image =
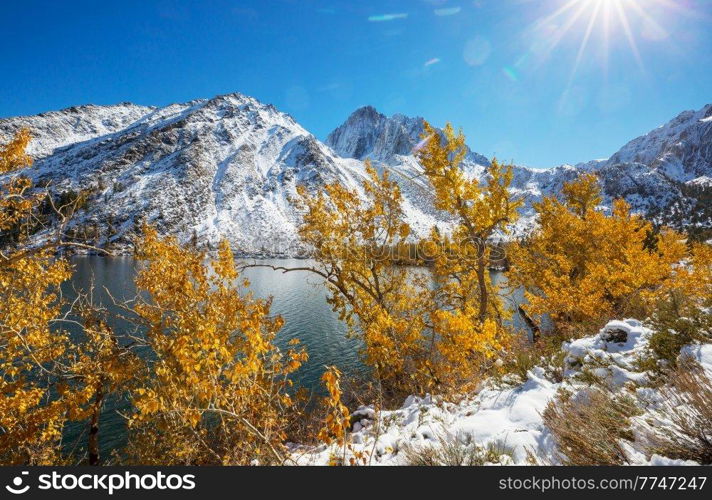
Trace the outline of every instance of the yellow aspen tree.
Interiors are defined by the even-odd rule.
[[[350,414],[349,409],[341,402],[342,392],[340,385],[341,373],[336,367],[331,366],[326,369],[321,378],[321,380],[329,394],[323,398],[322,403],[326,411],[326,415],[321,428],[317,434],[317,439],[328,445],[335,441],[340,446],[345,445],[346,434],[349,428]]]
[[[303,223],[299,231],[302,240],[310,250],[314,264],[298,268],[281,269],[286,272],[300,270],[313,272],[322,278],[330,291],[328,301],[348,326],[350,334],[363,340],[363,358],[386,395],[393,396],[423,391],[433,383],[432,363],[435,339],[427,329],[425,311],[431,302],[425,273],[411,270],[397,265],[398,253],[395,249],[411,232],[404,220],[400,188],[386,170],[380,174],[371,165],[366,164],[367,178],[363,184],[363,195],[338,183],[328,184],[317,194],[309,194],[303,187],[299,188],[299,197],[295,202],[303,214]]]
[[[270,317],[270,301],[254,299],[243,291],[248,282],[240,278],[229,245],[223,241],[216,257],[211,259],[190,246],[182,246],[173,238],[160,238],[154,229],[146,228],[137,255],[144,261],[135,281],[140,295],[132,308],[145,332],[139,343],[143,346],[145,365],[141,374],[141,381],[131,393],[135,411],[129,422],[129,461],[145,464],[259,464],[281,463],[285,458],[286,431],[295,402],[289,391],[291,383],[288,377],[297,370],[306,359],[306,353],[292,343],[289,350],[282,352],[274,345],[275,338],[283,323],[281,317]]]
[[[701,309],[709,309],[712,305],[712,244],[695,242],[691,245],[689,255],[683,263],[674,267],[675,277],[671,282],[667,282],[662,294],[676,294],[688,302],[690,307]]]
[[[528,239],[514,246],[510,252],[512,267],[508,276],[512,283],[524,288],[527,303],[524,307],[529,315],[549,318],[556,332],[566,336],[580,336],[594,332],[612,318],[633,317],[645,318],[665,286],[673,283],[676,267],[688,255],[684,236],[665,228],[655,235],[652,225],[638,216],[631,214],[629,205],[623,200],[615,200],[609,215],[599,207],[602,199],[596,177],[592,174],[584,174],[564,187],[562,201],[552,196],[535,205],[539,226]]]
[[[139,356],[134,350],[131,338],[124,333],[120,335],[109,325],[106,312],[93,304],[83,294],[74,303],[73,313],[82,332],[77,334],[67,350],[65,364],[64,379],[59,386],[63,392],[67,405],[67,420],[77,422],[83,422],[87,424],[86,441],[86,460],[89,465],[99,465],[103,464],[100,452],[100,431],[102,414],[107,401],[111,396],[120,397],[138,382],[136,375],[142,367]]]
[[[62,396],[52,393],[52,386],[57,382],[56,362],[64,356],[68,348],[68,339],[65,333],[51,331],[50,322],[60,314],[58,287],[69,275],[69,269],[65,262],[55,260],[47,251],[35,253],[31,258],[13,259],[12,253],[6,257],[13,260],[12,264],[0,265],[0,370],[2,376],[0,380],[0,428],[0,462],[4,464],[55,464],[58,460],[58,447],[65,422],[65,406]]]
[[[22,175],[22,169],[31,164],[31,159],[25,152],[30,139],[30,132],[22,129],[13,140],[0,148],[0,174],[5,178],[0,185],[0,229],[2,245],[0,252],[0,387],[0,464],[60,464],[70,459],[62,451],[62,435],[67,421],[89,422],[87,449],[90,463],[99,463],[98,422],[105,396],[129,378],[132,371],[132,356],[118,345],[116,337],[110,328],[91,319],[96,313],[83,299],[75,302],[82,305],[69,320],[68,307],[61,294],[61,284],[71,276],[71,264],[55,253],[63,243],[61,239],[51,238],[42,244],[27,245],[29,230],[35,221],[40,204],[49,197],[45,191],[33,189],[31,181]],[[66,327],[71,323],[83,333],[72,336]]]
[[[434,329],[441,340],[440,351],[449,364],[459,367],[461,372],[477,373],[505,347],[510,333],[503,324],[510,314],[502,302],[503,290],[492,283],[489,270],[493,267],[491,238],[497,234],[504,236],[508,233],[508,227],[518,219],[518,210],[522,202],[512,196],[509,190],[513,178],[512,168],[503,166],[495,158],[488,169],[486,180],[481,181],[467,176],[462,168],[462,162],[467,152],[465,137],[461,132],[456,134],[449,123],[440,134],[426,122],[424,135],[427,139],[418,154],[425,175],[434,187],[436,209],[447,212],[455,222],[451,234],[443,236],[437,231],[432,232],[431,245],[436,251],[433,270],[436,281],[436,295],[434,301],[438,306],[431,314]]]
[[[59,285],[70,276],[67,263],[54,257],[50,248],[37,248],[30,250],[23,248],[23,228],[40,202],[40,196],[30,194],[31,181],[19,174],[19,170],[31,164],[31,158],[24,152],[30,139],[29,131],[23,129],[7,144],[0,147],[0,174],[5,178],[0,183],[0,233],[7,244],[7,233],[18,228],[15,240],[0,251],[0,375],[0,464],[50,464],[58,462],[58,447],[65,421],[65,406],[62,397],[51,391],[51,384],[56,381],[56,360],[63,358],[68,346],[68,337],[62,332],[54,332],[49,323],[60,314]]]
[[[322,398],[322,404],[325,414],[321,427],[316,436],[318,440],[330,447],[332,451],[329,460],[329,465],[364,465],[368,463],[368,452],[357,450],[350,441],[348,433],[351,426],[351,414],[342,401],[341,373],[335,366],[328,366],[321,378],[328,395]]]

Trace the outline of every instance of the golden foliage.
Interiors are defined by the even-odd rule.
[[[419,153],[425,174],[434,187],[436,208],[450,212],[458,221],[454,233],[446,238],[435,231],[425,245],[434,250],[427,253],[435,258],[432,273],[399,266],[410,230],[403,213],[400,188],[385,169],[380,175],[369,163],[363,189],[366,198],[338,184],[327,185],[323,192],[312,195],[301,189],[298,205],[304,212],[304,222],[299,234],[312,250],[317,265],[305,268],[322,276],[332,292],[328,300],[349,326],[351,333],[364,340],[364,358],[388,394],[423,393],[436,386],[462,389],[463,381],[471,381],[489,367],[506,344],[510,332],[503,326],[507,313],[488,274],[493,259],[487,241],[496,231],[507,232],[507,226],[516,220],[520,201],[513,200],[508,190],[512,180],[512,170],[494,161],[489,170],[489,181],[483,185],[464,176],[460,164],[466,153],[463,134],[455,135],[450,125],[445,128],[443,139],[426,123],[426,132],[431,138]]]
[[[60,439],[65,420],[66,401],[53,394],[47,380],[56,380],[55,370],[57,360],[62,359],[68,350],[68,338],[64,332],[57,332],[50,328],[51,321],[59,315],[58,287],[69,275],[69,269],[65,262],[54,259],[48,250],[27,258],[13,259],[11,264],[1,264],[0,269],[0,370],[4,377],[0,378],[0,428],[0,462],[7,464],[24,463],[51,464],[56,460],[55,447]]]
[[[364,183],[365,200],[361,199],[358,193],[337,183],[327,185],[322,192],[313,195],[300,188],[297,205],[304,213],[304,222],[300,229],[300,237],[311,249],[315,265],[304,269],[322,276],[330,291],[329,302],[348,326],[351,335],[362,338],[364,342],[363,354],[366,364],[373,368],[376,379],[383,383],[387,391],[423,390],[431,355],[428,346],[424,312],[430,301],[423,272],[413,272],[401,266],[394,265],[397,254],[390,251],[407,237],[410,230],[404,219],[401,205],[402,197],[398,185],[385,170],[380,176],[372,166],[367,165],[368,178]]]
[[[510,333],[503,322],[511,316],[501,301],[505,291],[491,282],[490,271],[494,264],[490,239],[497,233],[507,234],[509,225],[516,221],[522,201],[513,198],[509,191],[513,176],[511,166],[505,167],[494,158],[487,172],[487,180],[482,182],[466,176],[461,165],[467,151],[464,134],[455,134],[451,125],[447,123],[442,136],[426,122],[424,136],[429,138],[418,154],[425,174],[435,189],[435,207],[448,212],[454,217],[456,225],[447,238],[434,229],[431,236],[431,245],[437,252],[434,261],[435,294],[434,301],[439,306],[429,314],[434,330],[439,339],[440,353],[453,374],[475,374],[483,370],[507,345]]]
[[[239,278],[229,246],[223,241],[216,258],[207,261],[204,254],[188,247],[181,247],[174,238],[160,239],[154,229],[146,228],[138,256],[146,260],[135,281],[141,296],[133,309],[145,327],[144,345],[150,351],[143,356],[146,361],[141,385],[133,391],[132,397],[136,410],[130,421],[130,452],[131,460],[145,464],[237,464],[282,462],[287,413],[294,408],[294,402],[288,391],[291,384],[288,378],[306,359],[305,352],[294,347],[283,353],[273,343],[283,321],[269,316],[270,302],[240,294]]]
[[[508,277],[513,284],[524,287],[527,301],[525,308],[530,315],[541,317],[547,314],[559,334],[580,336],[597,330],[612,318],[633,317],[645,318],[651,307],[666,287],[674,286],[677,266],[687,256],[687,248],[683,237],[674,231],[663,228],[656,236],[651,224],[636,215],[631,215],[629,206],[623,200],[615,200],[609,216],[599,209],[600,193],[595,176],[587,173],[574,182],[566,185],[563,191],[565,198],[563,202],[553,197],[546,198],[535,207],[539,217],[539,227],[528,240],[513,246],[510,253],[512,269]]]
[[[42,248],[30,254],[20,251],[4,250],[0,255],[0,372],[4,375],[0,379],[0,462],[6,464],[34,463],[39,464],[53,463],[57,460],[56,445],[60,439],[65,420],[64,413],[67,407],[62,398],[53,393],[46,380],[55,380],[56,361],[64,356],[69,346],[67,335],[50,329],[50,323],[60,313],[59,286],[69,275],[69,268],[66,262],[54,258],[50,248]],[[17,175],[16,171],[30,164],[32,159],[24,152],[30,138],[28,130],[23,130],[8,144],[0,147],[0,174],[10,174],[9,180],[0,185],[0,231],[7,231],[33,211],[39,202],[37,197],[27,195],[31,182]]]
[[[31,157],[25,152],[31,138],[30,131],[22,128],[10,142],[4,145],[0,146],[0,174],[4,174],[13,172],[23,167],[31,165],[32,161]]]
[[[111,330],[96,318],[91,307],[82,299],[73,322],[82,327],[83,335],[74,338],[65,327],[68,321],[63,309],[67,306],[61,294],[60,285],[71,276],[71,267],[66,260],[55,255],[59,241],[53,240],[31,247],[26,246],[24,231],[20,231],[17,244],[0,252],[0,374],[0,392],[3,396],[0,403],[0,464],[57,464],[63,460],[60,449],[63,430],[67,422],[91,419],[96,427],[106,394],[129,378],[134,365],[132,356],[119,356],[120,349]],[[0,172],[11,176],[0,188],[0,231],[9,231],[30,223],[46,193],[39,191],[31,194],[31,181],[18,174],[18,170],[32,163],[25,151],[31,135],[24,129],[7,145],[0,147]],[[90,436],[89,454],[98,460],[98,444],[95,433]]]
[[[22,226],[27,224],[29,218],[39,203],[41,197],[29,194],[32,184],[28,178],[18,174],[19,170],[32,164],[32,158],[24,152],[31,138],[29,130],[23,129],[7,144],[0,146],[0,175],[6,174],[7,180],[0,184],[0,231],[5,232],[13,229],[21,234]]]
[[[330,444],[335,441],[339,446],[344,446],[346,433],[349,428],[350,418],[350,413],[348,409],[341,401],[342,391],[340,386],[341,372],[335,367],[331,366],[326,369],[321,378],[324,385],[328,392],[328,396],[324,397],[322,403],[326,411],[326,416],[323,422],[322,427],[317,434],[317,438],[326,444]]]
[[[688,307],[703,309],[712,307],[712,245],[707,243],[693,243],[691,247],[686,260],[680,265],[675,266],[675,280],[666,283],[662,293],[670,294],[675,293],[686,301]]]

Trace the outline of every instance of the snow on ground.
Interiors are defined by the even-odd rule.
[[[637,320],[611,321],[596,336],[582,338],[566,344],[562,348],[567,354],[565,361],[565,377],[572,377],[579,373],[583,367],[588,368],[592,374],[603,380],[608,381],[610,386],[618,389],[628,382],[632,382],[640,384],[647,381],[646,373],[635,372],[635,363],[645,352],[652,331],[644,327]]]
[[[636,320],[629,319],[624,321],[611,321],[596,335],[563,344],[562,349],[565,353],[563,382],[558,382],[542,367],[533,367],[524,383],[514,386],[488,381],[479,392],[455,404],[430,395],[423,398],[410,396],[399,410],[381,412],[378,416],[371,406],[361,407],[353,414],[361,418],[354,425],[350,438],[350,450],[346,450],[346,462],[354,453],[365,455],[368,465],[403,465],[407,463],[404,450],[441,446],[442,440],[458,440],[462,443],[474,443],[483,449],[508,450],[496,463],[525,465],[532,463],[531,457],[536,456],[536,463],[558,463],[555,441],[542,420],[542,414],[548,403],[561,388],[575,393],[589,386],[577,377],[585,370],[594,375],[613,390],[625,390],[637,396],[644,414],[634,419],[641,424],[649,417],[658,394],[656,389],[644,386],[648,383],[647,374],[636,370],[636,362],[645,352],[652,331]],[[304,465],[327,465],[332,457],[342,457],[344,452],[340,447],[292,445],[292,457],[296,463]],[[690,463],[654,455],[647,458],[639,444],[624,442],[630,462],[637,465],[679,465]],[[712,379],[712,344],[685,346],[683,354],[698,360]]]

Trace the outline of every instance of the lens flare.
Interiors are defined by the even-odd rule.
[[[449,7],[451,8],[447,8],[435,9],[434,12],[436,16],[440,16],[442,17],[446,16],[450,16],[458,14],[461,10],[461,7]]]
[[[516,83],[519,79],[518,73],[517,72],[513,67],[509,66],[506,66],[502,68],[502,70],[503,74],[511,81]]]
[[[423,139],[417,144],[413,147],[412,152],[414,153],[421,150],[428,142],[432,137],[432,134]]]
[[[408,13],[392,13],[394,14],[389,14],[373,15],[368,17],[368,22],[384,22],[391,21],[399,19],[404,19],[408,17]]]

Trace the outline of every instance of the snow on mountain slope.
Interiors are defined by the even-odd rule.
[[[638,211],[659,223],[670,224],[679,228],[699,227],[712,228],[712,208],[709,204],[712,186],[698,180],[712,176],[712,103],[698,111],[685,111],[669,122],[645,135],[632,140],[610,158],[592,169],[599,177],[609,198],[623,197]]]
[[[8,137],[21,126],[31,126],[36,144],[31,151],[36,159],[34,165],[25,172],[41,185],[48,184],[55,193],[84,191],[90,193],[88,207],[74,218],[68,230],[81,236],[88,234],[95,243],[120,249],[128,247],[142,220],[150,222],[163,234],[175,234],[185,242],[194,236],[212,247],[224,236],[241,252],[251,254],[294,255],[299,252],[296,230],[298,215],[289,200],[301,183],[315,190],[325,182],[337,181],[359,190],[365,173],[362,162],[340,158],[295,122],[291,117],[240,93],[159,108],[142,108],[131,105],[108,107],[87,106],[35,117],[0,121],[4,137]]]
[[[20,129],[27,128],[32,131],[33,139],[28,148],[28,153],[37,158],[49,156],[56,149],[68,145],[92,139],[121,130],[154,110],[154,107],[139,106],[131,103],[124,103],[105,107],[92,105],[71,107],[60,111],[53,111],[33,116],[24,116],[5,119],[0,120],[0,143],[5,143],[15,135]]]
[[[299,183],[315,191],[328,182],[337,181],[360,191],[365,174],[363,160],[370,159],[378,169],[388,169],[401,185],[404,197],[404,209],[415,235],[424,236],[435,223],[446,230],[449,220],[432,208],[432,192],[412,151],[423,131],[423,119],[395,115],[388,118],[369,106],[357,110],[322,143],[294,121],[292,117],[254,99],[237,93],[162,107],[148,107],[125,103],[113,106],[81,106],[34,116],[0,119],[0,143],[9,140],[21,127],[30,127],[33,137],[29,150],[36,162],[26,173],[55,192],[84,191],[90,194],[87,208],[75,217],[69,230],[93,242],[119,249],[129,248],[141,221],[149,221],[164,234],[175,234],[184,242],[195,237],[212,247],[224,236],[242,253],[295,256],[302,251],[295,232],[300,218],[290,201]],[[512,190],[527,201],[513,234],[525,234],[534,224],[532,204],[544,196],[559,193],[563,184],[575,178],[582,171],[593,171],[600,177],[608,204],[613,197],[625,197],[637,211],[652,215],[666,209],[684,223],[691,221],[688,212],[695,212],[694,224],[712,226],[703,204],[712,174],[712,104],[700,111],[683,113],[668,124],[631,142],[609,159],[539,170],[515,165]],[[490,162],[485,157],[469,150],[462,168],[472,177],[485,178]]]
[[[712,169],[712,103],[697,111],[685,111],[669,122],[645,135],[631,141],[609,159],[608,165],[637,163],[646,165],[674,181],[685,182],[710,173]]]

